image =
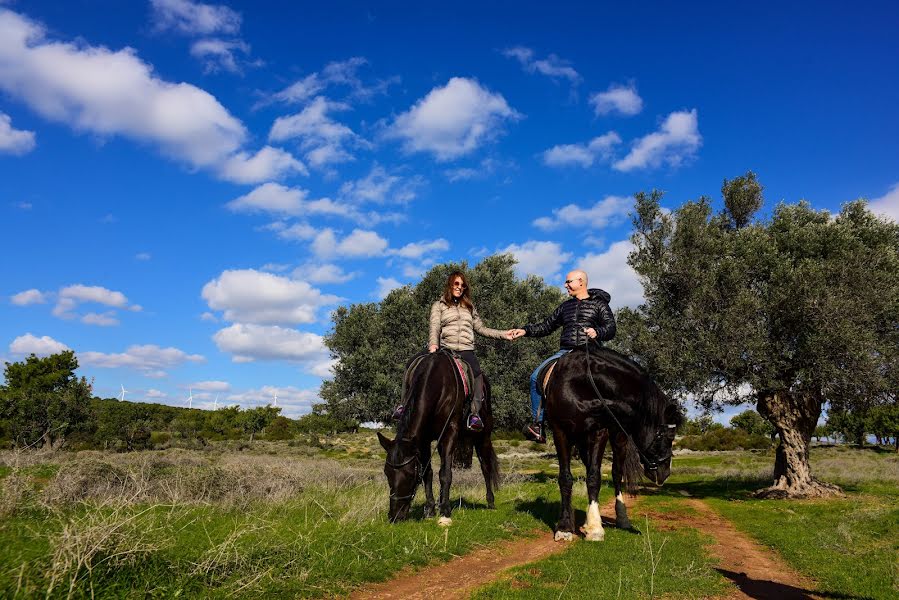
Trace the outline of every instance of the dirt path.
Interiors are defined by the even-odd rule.
[[[685,498],[684,502],[699,513],[699,519],[684,516],[674,517],[670,513],[660,517],[665,527],[692,527],[714,538],[715,542],[710,548],[712,555],[719,560],[717,571],[737,585],[739,589],[726,597],[730,599],[773,599],[794,600],[820,598],[812,591],[816,586],[813,581],[799,574],[784,562],[776,553],[752,540],[700,499]]]
[[[712,555],[719,560],[717,571],[735,583],[739,589],[726,596],[727,600],[761,599],[794,600],[816,599],[814,582],[798,574],[775,553],[752,540],[701,500],[685,497],[684,502],[699,513],[699,518],[671,513],[650,513],[649,517],[656,529],[667,530],[691,527],[713,537],[715,542],[710,548]],[[445,563],[413,572],[405,571],[389,581],[360,588],[350,597],[355,600],[372,599],[417,599],[424,600],[465,598],[477,588],[499,577],[502,572],[512,567],[534,562],[567,549],[571,544],[553,542],[552,533],[541,530],[537,538],[520,539],[478,550]],[[602,510],[604,526],[614,526],[614,497]],[[635,506],[637,499],[630,497],[627,502],[629,510]]]
[[[437,600],[467,598],[475,589],[497,578],[503,570],[520,565],[534,562],[567,549],[571,544],[554,542],[553,532],[541,529],[538,537],[514,540],[499,545],[481,549],[443,564],[422,569],[416,572],[402,572],[393,580],[360,588],[350,597],[355,600],[372,599],[418,599]],[[603,523],[607,525],[614,522],[614,497],[602,510]]]

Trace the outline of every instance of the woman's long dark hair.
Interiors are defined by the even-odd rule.
[[[443,301],[449,306],[453,306],[455,299],[452,293],[453,287],[453,283],[456,278],[461,278],[463,285],[462,294],[458,301],[461,306],[473,312],[473,304],[470,295],[470,288],[468,284],[467,279],[462,271],[454,271],[448,276],[443,293]]]

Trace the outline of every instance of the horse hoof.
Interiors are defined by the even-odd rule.
[[[569,542],[573,540],[573,534],[570,532],[557,531],[554,536],[554,541],[560,541]]]
[[[626,530],[630,530],[634,528],[629,520],[618,520],[620,521],[616,521],[616,526],[620,529]]]
[[[449,517],[445,517],[441,516],[438,520],[437,522],[439,526],[443,527],[447,527],[451,526],[453,520]]]
[[[585,532],[585,541],[598,542],[604,540],[604,529],[599,531],[589,532]]]

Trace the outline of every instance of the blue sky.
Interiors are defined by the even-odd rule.
[[[558,285],[565,272],[579,266],[612,295],[612,308],[640,303],[641,288],[626,263],[632,193],[663,188],[668,208],[706,193],[718,201],[721,181],[753,169],[766,187],[766,207],[806,199],[819,208],[837,210],[844,201],[866,196],[878,212],[899,219],[899,43],[894,32],[899,11],[893,3],[770,3],[647,3],[635,8],[608,3],[391,4],[385,7],[335,1],[326,7],[253,3],[204,4],[188,0],[32,2],[0,0],[0,229],[5,245],[0,293],[0,361],[72,348],[100,396],[119,396],[183,406],[192,387],[194,406],[279,403],[291,417],[307,412],[330,365],[322,341],[335,305],[376,300],[393,287],[414,282],[435,262],[478,259],[501,250],[516,254],[520,275],[537,274]]]

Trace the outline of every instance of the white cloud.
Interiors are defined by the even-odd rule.
[[[23,155],[33,150],[36,144],[35,139],[35,133],[31,131],[13,129],[11,122],[11,117],[4,113],[0,112],[0,153],[6,153],[16,155]]]
[[[636,88],[633,84],[627,86],[612,84],[607,91],[593,94],[590,98],[590,102],[594,107],[597,116],[615,113],[626,116],[631,116],[640,113],[643,107],[643,102],[641,98],[638,94]]]
[[[205,4],[188,0],[150,0],[153,11],[152,17],[155,28],[160,31],[171,30],[190,35],[208,35],[221,33],[230,34],[237,33],[241,25],[241,15],[232,9],[222,5]]]
[[[373,231],[354,229],[349,236],[338,242],[333,229],[327,228],[319,233],[315,238],[312,244],[312,250],[319,257],[323,258],[336,257],[355,258],[380,256],[384,254],[388,248],[388,241]]]
[[[164,398],[168,397],[168,394],[156,389],[150,388],[145,394],[145,398]]]
[[[241,68],[238,63],[237,53],[248,54],[251,48],[245,41],[237,39],[233,40],[226,40],[215,38],[209,38],[196,41],[191,45],[190,54],[203,63],[205,73],[213,73],[224,71],[235,73],[241,73]]]
[[[231,322],[272,324],[277,323],[310,323],[316,321],[316,313],[321,307],[332,304],[340,300],[338,296],[324,294],[304,281],[295,280],[264,272],[250,269],[246,270],[226,270],[217,278],[207,283],[200,293],[211,309],[224,312],[224,318]]]
[[[49,120],[64,123],[76,130],[103,137],[119,135],[158,147],[162,153],[195,168],[211,168],[227,178],[245,182],[254,174],[267,176],[279,168],[283,171],[297,167],[282,154],[265,149],[252,158],[240,150],[248,135],[246,128],[207,91],[187,83],[172,83],[155,76],[152,66],[142,61],[132,47],[114,51],[104,47],[48,40],[43,26],[9,10],[0,9],[0,88],[12,97],[23,101],[34,111]],[[172,4],[199,6],[183,2]]]
[[[615,131],[611,131],[595,138],[586,144],[578,144],[558,145],[551,148],[543,153],[543,160],[545,165],[556,167],[576,165],[583,167],[590,167],[597,160],[604,162],[611,160],[613,149],[622,142],[620,137]]]
[[[407,178],[391,173],[376,163],[365,177],[358,180],[345,182],[340,188],[340,197],[355,203],[375,203],[379,204],[392,203],[408,203],[416,197],[418,188],[424,184],[424,180],[418,176]]]
[[[540,217],[534,221],[533,225],[544,230],[552,230],[561,227],[580,227],[596,230],[623,220],[626,216],[633,203],[633,198],[610,195],[597,202],[591,207],[583,208],[574,204],[570,204],[557,209],[553,209],[553,217]]]
[[[406,112],[398,116],[386,132],[387,137],[403,139],[406,152],[430,152],[440,161],[447,161],[472,152],[480,146],[500,135],[504,122],[517,120],[523,117],[508,105],[502,95],[491,92],[472,79],[453,77],[444,87],[434,88]]]
[[[243,152],[238,152],[224,160],[219,171],[222,178],[237,183],[253,183],[273,179],[279,179],[292,173],[308,174],[308,170],[302,162],[298,160],[291,154],[281,149],[269,146],[265,146],[254,155]]]
[[[350,98],[366,100],[375,95],[385,93],[389,86],[399,81],[398,76],[378,81],[371,86],[366,86],[356,72],[368,62],[362,57],[353,57],[347,60],[332,62],[326,65],[321,72],[314,72],[295,82],[283,90],[273,95],[271,100],[287,103],[303,103],[316,96],[330,86],[341,86],[348,87],[350,91]]]
[[[212,338],[221,351],[233,354],[232,359],[236,362],[249,362],[257,360],[281,360],[296,362],[320,361],[327,355],[322,336],[315,334],[278,326],[267,326],[252,324],[236,323],[217,332]]]
[[[567,79],[573,86],[580,83],[581,77],[575,69],[571,67],[569,62],[560,58],[553,53],[542,59],[536,59],[533,50],[519,46],[503,50],[504,56],[518,60],[524,70],[530,73],[538,73],[554,79]]]
[[[578,262],[578,267],[587,273],[589,281],[591,287],[600,287],[611,294],[611,306],[616,307],[628,306],[635,307],[644,301],[642,286],[637,275],[627,263],[628,254],[633,250],[633,246],[629,240],[623,240],[614,243],[603,253],[596,254],[590,253],[581,258]]]
[[[345,162],[354,160],[354,156],[347,151],[345,146],[349,144],[359,147],[367,147],[371,145],[348,127],[334,120],[328,114],[332,112],[348,110],[350,108],[347,104],[331,101],[319,95],[299,113],[290,116],[276,118],[269,134],[269,141],[284,141],[299,138],[300,145],[306,152],[306,160],[315,167],[323,167],[329,164]]]
[[[228,395],[225,401],[235,403],[245,408],[273,404],[276,395],[278,407],[282,409],[282,415],[295,418],[311,412],[312,405],[322,402],[316,389],[301,389],[291,386],[267,386],[257,389],[253,389],[238,393]]]
[[[250,192],[228,203],[225,207],[234,212],[264,212],[294,216],[302,214],[303,210],[303,201],[308,193],[307,191],[299,188],[289,188],[273,182],[268,182],[256,188]]]
[[[289,225],[283,221],[277,221],[264,226],[262,229],[274,231],[279,238],[292,241],[306,241],[314,239],[318,233],[316,229],[307,223],[300,222]]]
[[[403,283],[394,278],[377,277],[377,288],[374,293],[374,296],[380,300],[384,299],[392,290],[403,286]]]
[[[21,210],[31,210],[33,207],[32,203],[28,202],[19,202],[14,204],[15,207]]]
[[[870,200],[869,205],[869,209],[875,213],[892,219],[899,222],[899,181],[890,188],[888,192],[881,197]]]
[[[150,253],[146,252],[141,252],[135,255],[135,259],[141,261],[147,261],[151,260],[152,256]]]
[[[449,244],[447,240],[440,238],[432,241],[421,241],[407,244],[401,248],[395,250],[391,250],[390,254],[409,259],[417,259],[426,254],[449,250]]]
[[[54,316],[67,319],[77,316],[73,312],[81,303],[95,303],[118,309],[125,309],[137,312],[141,310],[140,305],[130,305],[126,296],[121,292],[112,290],[99,286],[88,286],[80,284],[63,287],[57,294],[57,302],[52,312]],[[114,325],[119,323],[114,317],[114,311],[109,311],[103,314],[91,313],[82,317],[82,322],[95,325]]]
[[[677,167],[694,156],[701,144],[702,138],[698,130],[697,110],[674,112],[669,115],[662,124],[659,131],[646,135],[635,142],[629,154],[624,158],[614,163],[612,168],[626,172],[639,168],[656,167],[662,164]]]
[[[555,242],[543,241],[528,241],[520,245],[512,244],[499,251],[503,253],[511,253],[517,261],[515,268],[516,275],[522,278],[532,275],[537,275],[546,280],[551,281],[559,279],[561,267],[571,258],[572,254],[563,251],[561,245]]]
[[[47,302],[47,294],[36,289],[29,289],[16,294],[10,297],[12,303],[19,306],[25,306],[35,304],[42,304]]]
[[[25,335],[15,338],[11,343],[9,347],[10,353],[16,355],[27,355],[34,354],[38,356],[46,356],[62,352],[70,349],[68,346],[48,336],[43,336],[39,338],[27,332]]]
[[[202,313],[200,317],[202,321],[216,323],[220,320],[211,312],[206,312]]]
[[[100,326],[115,326],[120,324],[119,320],[115,317],[116,313],[113,311],[107,311],[103,313],[99,313],[91,312],[86,314],[81,317],[81,322],[86,324]]]
[[[188,385],[191,389],[203,391],[222,392],[228,391],[232,388],[228,382],[215,380],[209,380],[196,382]]]
[[[131,345],[124,353],[106,353],[91,351],[78,353],[79,362],[84,365],[102,368],[128,368],[136,370],[149,377],[165,377],[164,369],[176,367],[188,362],[198,363],[206,361],[203,356],[195,354],[191,355],[179,349],[172,347],[163,348],[156,345]]]
[[[293,277],[315,283],[321,283],[336,284],[345,283],[359,275],[355,272],[345,272],[340,266],[327,263],[317,265],[313,264],[309,264],[298,267],[292,273]]]

